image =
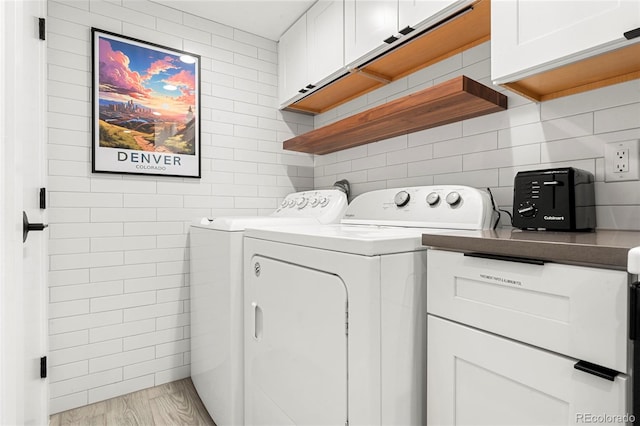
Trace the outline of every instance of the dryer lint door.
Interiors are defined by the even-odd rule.
[[[344,425],[347,420],[347,337],[346,330],[347,294],[345,286],[340,278],[331,274],[259,256],[253,256],[245,277],[245,309],[249,310],[245,332],[245,423],[253,425]]]

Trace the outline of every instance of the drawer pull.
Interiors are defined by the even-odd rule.
[[[578,361],[574,366],[575,369],[609,380],[614,381],[615,377],[619,374],[617,371],[591,363],[584,361]]]
[[[472,257],[483,258],[494,260],[498,260],[514,262],[530,264],[537,265],[544,265],[545,262],[543,260],[526,258],[517,257],[501,255],[485,253],[469,252],[471,253],[464,253],[464,256]]]

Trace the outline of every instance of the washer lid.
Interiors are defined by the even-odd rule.
[[[286,217],[264,216],[230,216],[216,218],[206,223],[193,223],[191,226],[195,227],[232,232],[240,232],[250,227],[276,226],[295,225],[306,224],[315,225],[320,223],[318,219],[314,217]]]
[[[269,226],[258,228],[248,227],[245,233],[246,237],[341,252],[370,256],[386,254],[407,252],[427,249],[421,242],[422,234],[431,233],[455,235],[474,236],[478,235],[481,231],[474,231],[408,227],[396,227],[369,225],[356,225],[335,224],[331,225],[315,225]]]

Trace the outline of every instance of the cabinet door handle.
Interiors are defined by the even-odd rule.
[[[628,40],[630,40],[634,38],[640,37],[640,27],[623,33],[624,37]]]
[[[303,94],[307,92],[308,90],[304,88],[301,89],[297,92],[302,93],[303,93]]]
[[[399,34],[406,35],[414,31],[415,29],[409,26],[407,26],[398,32],[401,33]]]
[[[309,84],[304,88],[308,89],[312,89],[316,87],[316,86],[312,84]]]
[[[501,255],[485,253],[469,252],[464,254],[464,256],[471,257],[484,258],[493,260],[497,260],[514,262],[530,264],[537,265],[544,265],[545,261],[538,259],[534,259],[517,257]]]
[[[584,361],[578,361],[574,366],[575,369],[606,379],[610,381],[614,381],[615,377],[619,374],[617,371],[604,367]]]
[[[388,39],[383,40],[385,43],[390,44],[398,40],[398,38],[393,35],[387,38]]]
[[[629,294],[629,339],[640,344],[640,282],[635,282],[630,285]]]

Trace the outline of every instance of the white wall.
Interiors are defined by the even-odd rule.
[[[280,113],[277,109],[277,43],[144,0],[49,0],[48,5],[48,146],[50,261],[49,289],[50,303],[50,394],[53,413],[189,376],[189,347],[188,226],[193,218],[234,214],[259,214],[272,211],[286,193],[313,187],[313,158],[309,155],[281,151],[281,141],[312,128],[312,117]],[[91,26],[202,55],[201,104],[202,179],[189,179],[91,173]]]
[[[640,79],[605,88],[541,103],[535,103],[500,87],[493,87],[508,96],[509,108],[505,111],[321,156],[316,156],[314,181],[317,188],[330,186],[338,177],[350,179],[354,195],[373,189],[436,184],[462,184],[479,187],[490,187],[499,205],[510,210],[512,202],[513,180],[517,171],[569,166],[587,170],[595,175],[598,228],[640,230],[640,181],[604,183],[604,145],[609,142],[640,138]],[[463,74],[491,87],[490,70],[490,43],[487,42],[315,117],[315,128]]]

